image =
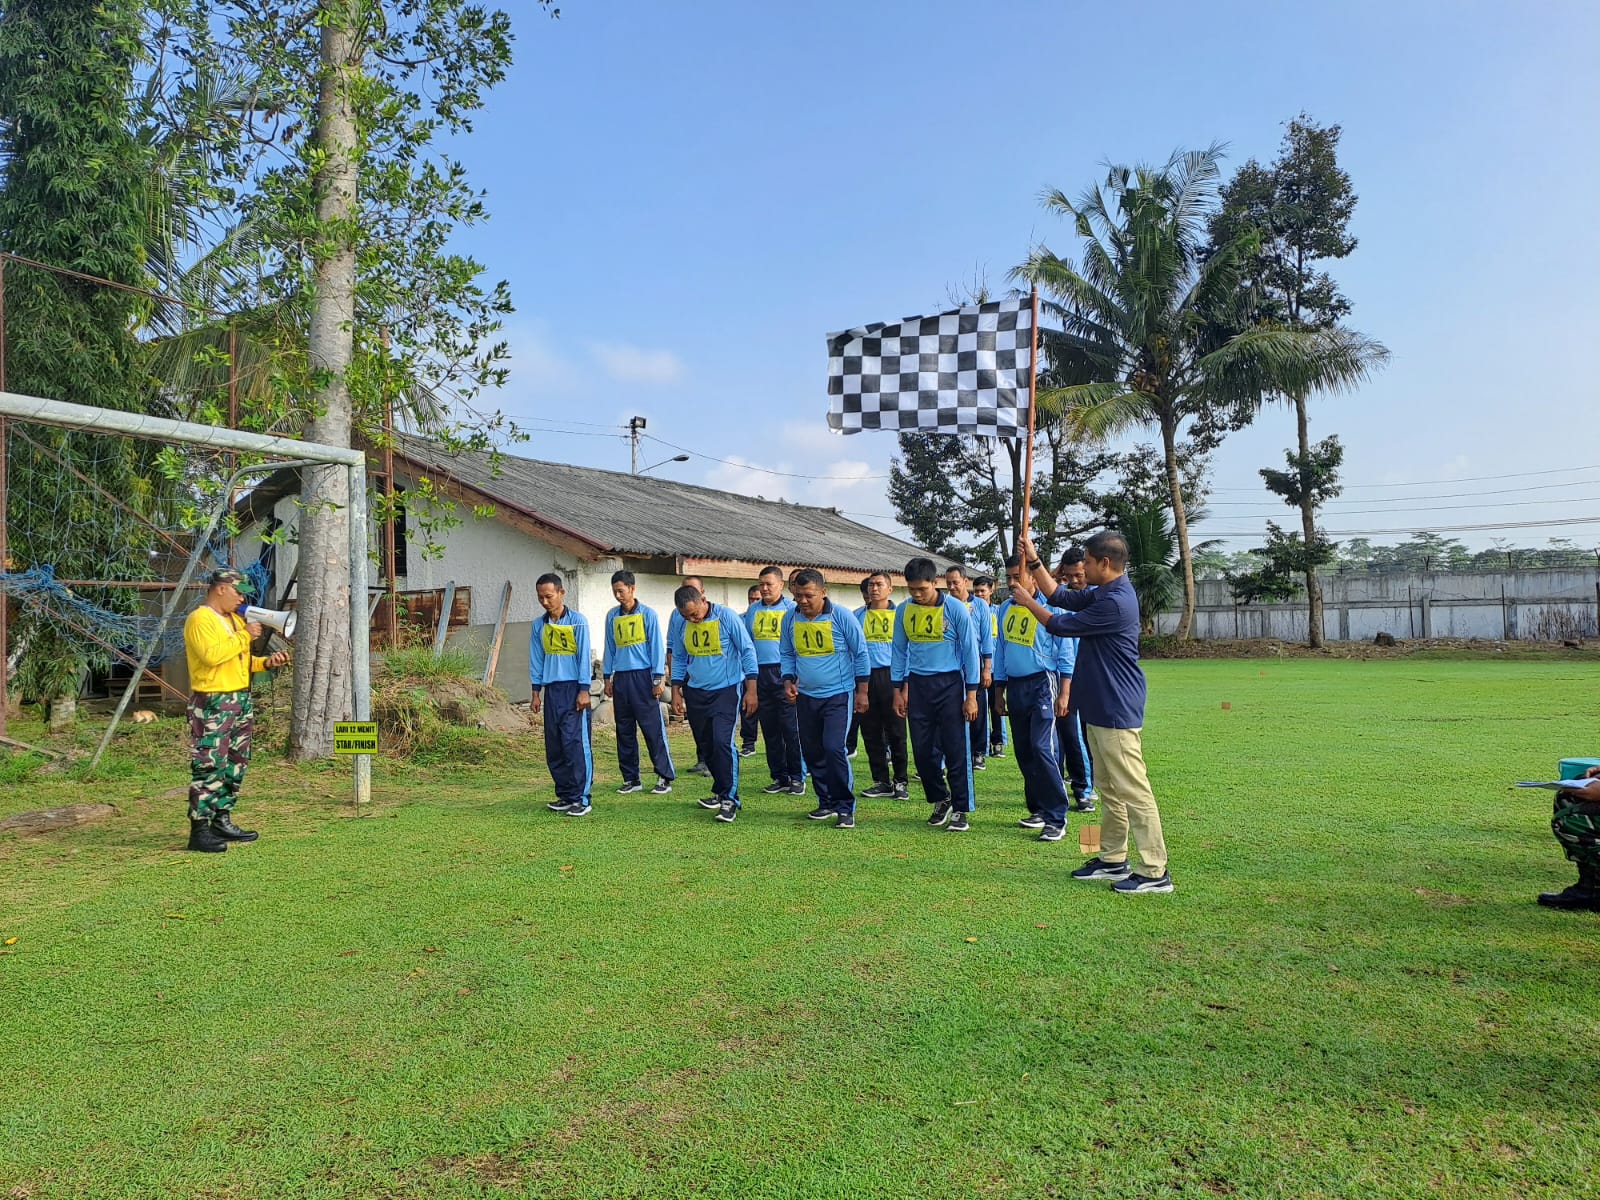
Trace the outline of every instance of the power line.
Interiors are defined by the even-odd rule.
[[[705,460],[778,477],[828,482],[832,477],[812,473],[801,473],[782,471],[761,467],[751,463],[708,455],[698,451],[672,443],[654,435],[644,434],[644,438],[680,452]],[[870,480],[885,480],[892,477],[886,474],[852,476],[845,480],[833,480],[837,482],[856,482]]]
[[[1523,478],[1590,471],[1600,469],[1600,464],[1579,466],[1495,475],[1424,481],[1408,481],[1388,483],[1350,484],[1343,485],[1346,490],[1452,485],[1461,483]],[[1237,492],[1253,491],[1257,489],[1238,487],[1218,487],[1210,490],[1222,492]]]
[[[1587,497],[1569,498],[1563,497],[1556,499],[1487,502],[1480,504],[1452,505],[1428,505],[1417,507],[1344,510],[1331,514],[1338,517],[1350,515],[1379,515],[1391,513],[1457,511],[1484,508],[1502,509],[1508,507],[1515,507],[1600,502],[1600,497]],[[1268,520],[1287,515],[1297,515],[1299,510],[1286,508],[1275,512],[1242,514],[1228,514],[1229,519],[1245,519],[1260,518]]]
[[[1415,528],[1324,530],[1328,535],[1339,537],[1402,534],[1409,535],[1426,533],[1471,532],[1590,525],[1600,524],[1600,515],[1588,517],[1562,518],[1545,521],[1528,521],[1446,526],[1433,525]],[[1203,531],[1206,538],[1225,538],[1258,539],[1263,535],[1261,530],[1224,532],[1207,528]]]
[[[1529,485],[1523,487],[1440,494],[1369,498],[1345,501],[1333,500],[1323,507],[1323,511],[1331,511],[1340,504],[1355,503],[1385,503],[1418,500],[1429,500],[1516,494],[1538,491],[1563,489],[1590,485],[1596,481],[1572,480],[1555,483]],[[1252,505],[1258,501],[1214,501],[1207,499],[1204,504],[1206,508],[1224,506],[1236,507]]]

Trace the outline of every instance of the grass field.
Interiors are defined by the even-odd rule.
[[[1596,751],[1596,671],[1583,663],[1253,661],[1153,662],[1146,748],[1172,851],[1173,896],[1120,897],[1066,878],[1078,861],[1075,827],[1054,847],[1016,829],[1021,785],[1010,757],[979,776],[979,811],[967,836],[929,831],[923,802],[864,802],[854,832],[803,821],[809,800],[760,797],[763,758],[746,760],[746,812],[726,828],[690,802],[704,791],[690,780],[669,798],[609,796],[617,778],[609,741],[596,746],[602,774],[593,818],[567,821],[544,812],[548,781],[532,738],[485,739],[482,765],[377,765],[375,815],[351,818],[346,770],[258,760],[239,815],[264,838],[219,856],[182,854],[184,756],[176,721],[128,730],[109,781],[86,785],[9,768],[0,814],[89,798],[117,802],[121,819],[0,847],[0,1197],[1583,1197],[1597,1194],[1600,917],[1537,909],[1532,894],[1575,877],[1548,833],[1548,793],[1509,793],[1508,780],[1549,776],[1559,756]]]

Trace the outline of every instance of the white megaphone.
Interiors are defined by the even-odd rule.
[[[286,640],[293,640],[297,614],[291,610],[271,610],[247,605],[241,614],[246,622],[257,623],[275,630]]]

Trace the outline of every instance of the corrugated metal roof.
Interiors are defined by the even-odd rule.
[[[770,501],[658,478],[516,457],[502,452],[496,473],[488,452],[452,452],[436,442],[397,433],[395,450],[419,466],[434,468],[477,489],[587,536],[614,554],[638,557],[682,556],[848,569],[900,571],[909,558],[929,553],[912,544],[849,520],[832,509]]]

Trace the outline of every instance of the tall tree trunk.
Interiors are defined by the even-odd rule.
[[[1161,425],[1165,462],[1173,508],[1175,532],[1178,540],[1184,595],[1183,606],[1175,636],[1182,641],[1189,638],[1196,606],[1196,589],[1185,505],[1183,500],[1181,476],[1176,451],[1176,422],[1163,419]]]
[[[1025,465],[1021,442],[1015,439],[1003,439],[1010,462],[1012,485],[1008,508],[1010,530],[1001,532],[999,544],[1001,563],[1014,551],[1010,548],[1020,544],[1020,532],[1029,525],[1030,515],[1022,511],[1022,501]]]
[[[1306,398],[1302,393],[1293,397],[1296,411],[1300,464],[1300,505],[1304,544],[1309,554],[1316,532],[1314,499],[1311,493],[1311,474],[1309,470],[1309,437]],[[1312,648],[1321,648],[1324,642],[1323,598],[1316,568],[1308,564],[1304,581],[1309,604],[1308,645]]]
[[[317,145],[326,154],[318,178],[317,221],[330,250],[314,264],[314,299],[309,331],[309,359],[327,378],[318,396],[318,415],[306,428],[307,439],[339,446],[351,445],[352,406],[346,373],[352,361],[356,259],[353,228],[357,215],[357,131],[351,96],[352,78],[359,69],[358,31],[353,3],[324,5],[326,20],[321,32],[322,77],[319,96]],[[289,753],[296,760],[327,757],[332,751],[332,723],[352,714],[350,604],[359,600],[350,595],[348,475],[342,466],[306,469],[299,537],[299,609]]]

